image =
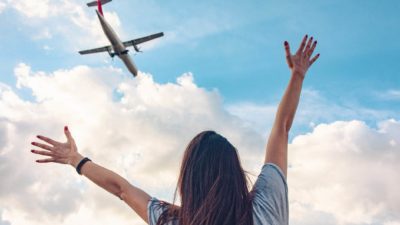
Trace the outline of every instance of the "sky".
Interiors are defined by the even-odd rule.
[[[211,129],[221,133],[237,147],[244,167],[254,181],[260,171],[263,161],[266,141],[273,122],[277,106],[290,77],[284,56],[283,41],[288,40],[294,52],[305,33],[318,39],[317,52],[322,54],[306,75],[298,111],[290,134],[288,175],[290,224],[297,225],[329,224],[336,225],[400,225],[400,193],[396,190],[400,183],[400,73],[398,67],[400,44],[398,40],[400,33],[400,2],[395,0],[375,1],[345,0],[253,1],[191,1],[115,0],[104,6],[105,17],[124,41],[163,31],[164,37],[141,46],[143,53],[130,52],[141,73],[134,79],[117,58],[113,60],[106,54],[80,56],[77,51],[108,45],[93,8],[87,8],[83,0],[0,0],[0,147],[0,225],[73,224],[145,224],[129,207],[85,178],[78,176],[72,167],[54,164],[38,165],[34,162],[38,157],[30,153],[30,143],[38,133],[63,141],[63,126],[68,125],[77,142],[79,151],[96,162],[115,171],[154,197],[171,202],[185,145],[200,131]]]

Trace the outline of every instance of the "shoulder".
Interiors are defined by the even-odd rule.
[[[167,202],[163,201],[160,200],[154,197],[151,197],[149,201],[147,206],[148,216],[149,225],[156,225],[158,220],[163,213],[168,209],[171,204]]]
[[[287,192],[287,182],[282,170],[276,165],[272,163],[268,163],[264,164],[258,177],[254,186],[255,189],[264,188],[271,185],[278,186],[286,190]]]
[[[253,187],[252,191],[254,195],[253,200],[253,217],[256,224],[288,224],[288,189],[286,179],[281,170],[276,164],[268,163],[263,165],[261,172],[256,181]]]
[[[151,198],[148,203],[147,207],[148,215],[148,219],[149,225],[156,225],[159,217],[166,209],[167,211],[166,203],[157,199],[158,198],[152,197]]]

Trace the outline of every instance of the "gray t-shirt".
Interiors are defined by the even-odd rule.
[[[254,194],[253,203],[253,215],[254,225],[288,225],[288,190],[285,178],[280,168],[274,164],[270,163],[266,163],[262,168],[261,172],[256,181],[253,187]],[[158,219],[162,212],[166,209],[166,205],[161,201],[156,198],[152,197],[147,206],[149,225],[156,225]],[[177,225],[176,221],[173,222],[168,225]]]

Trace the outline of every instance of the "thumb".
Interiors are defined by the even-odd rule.
[[[284,44],[286,56],[287,63],[289,67],[289,68],[293,68],[293,63],[291,54],[290,49],[289,43],[286,41],[285,40]]]
[[[74,141],[70,132],[67,125],[66,127],[65,125],[64,130],[65,135],[67,138],[68,143],[73,143]]]

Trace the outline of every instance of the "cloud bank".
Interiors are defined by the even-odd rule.
[[[303,135],[298,135],[290,146],[290,168],[289,179],[292,219],[293,224],[326,224],[323,220],[331,224],[382,224],[395,221],[399,224],[400,194],[397,190],[400,180],[398,175],[400,158],[400,122],[395,120],[387,120],[379,123],[376,128],[368,127],[363,121],[350,121],[346,122],[340,121],[329,124],[323,124],[316,126],[313,132]],[[324,219],[315,223],[316,216]]]
[[[124,76],[121,71],[113,68],[94,69],[84,66],[75,67],[69,70],[59,70],[49,74],[41,71],[33,72],[28,65],[20,64],[14,69],[17,80],[16,88],[31,90],[34,101],[30,102],[20,98],[11,88],[3,85],[0,94],[2,165],[0,173],[7,182],[1,189],[0,208],[4,209],[5,218],[16,224],[29,220],[30,224],[42,224],[53,223],[55,218],[59,224],[70,224],[68,218],[76,218],[83,211],[92,212],[88,222],[93,223],[104,223],[106,217],[112,215],[123,224],[131,224],[139,220],[132,211],[106,192],[78,177],[72,168],[56,165],[38,165],[34,163],[35,157],[29,153],[30,143],[36,134],[40,134],[63,140],[62,127],[68,124],[76,139],[81,152],[101,164],[116,171],[136,185],[155,195],[171,199],[183,150],[191,138],[200,131],[212,129],[222,133],[244,152],[250,152],[254,154],[242,154],[243,159],[252,163],[257,157],[257,166],[261,166],[263,155],[263,137],[249,129],[241,127],[241,120],[231,115],[224,109],[218,92],[197,87],[191,74],[185,74],[178,78],[176,83],[158,84],[147,74],[142,74],[136,79]],[[103,216],[94,216],[101,211]]]
[[[80,176],[70,167],[56,164],[38,165],[33,162],[38,158],[30,153],[30,143],[37,134],[46,135],[64,141],[62,127],[68,124],[78,144],[80,152],[100,164],[115,171],[153,196],[171,200],[177,177],[178,169],[184,148],[193,136],[202,130],[213,129],[227,137],[238,149],[245,168],[256,176],[259,171],[264,157],[265,134],[249,125],[263,118],[244,118],[232,114],[232,109],[241,109],[237,106],[227,110],[217,90],[208,90],[197,86],[191,73],[187,73],[177,78],[176,83],[156,83],[150,74],[141,73],[137,79],[126,76],[118,68],[94,68],[82,66],[52,72],[34,71],[28,65],[21,63],[14,70],[17,82],[14,88],[0,84],[0,175],[3,181],[0,188],[0,224],[95,224],[144,224],[139,217],[120,201]],[[316,124],[310,133],[296,136],[289,147],[289,183],[291,224],[399,224],[400,217],[396,212],[400,211],[400,197],[395,188],[400,184],[398,176],[400,155],[400,122],[394,119],[380,121],[374,128],[361,121],[338,121],[327,124]],[[29,90],[34,99],[29,101],[16,94],[15,88]],[[260,111],[268,120],[272,120],[275,106],[271,106],[268,110]]]

